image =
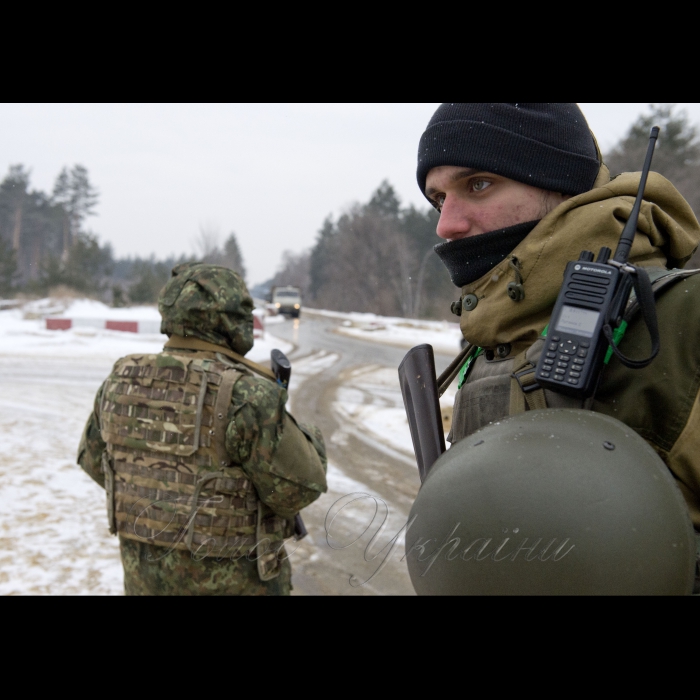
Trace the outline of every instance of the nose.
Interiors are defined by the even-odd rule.
[[[465,204],[456,197],[451,197],[448,195],[444,200],[438,224],[436,231],[438,236],[446,240],[456,240],[466,237],[470,235],[471,227],[469,213]]]

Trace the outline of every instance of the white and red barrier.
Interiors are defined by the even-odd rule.
[[[46,330],[67,330],[79,328],[89,328],[97,330],[108,330],[141,334],[159,334],[161,322],[157,320],[126,321],[83,318],[77,318],[73,319],[65,318],[46,318]]]
[[[78,328],[89,328],[97,330],[108,330],[141,334],[160,334],[160,320],[148,320],[132,321],[79,318],[74,319],[50,317],[46,319],[46,330],[68,330]],[[254,338],[264,338],[264,321],[259,315],[254,315]]]

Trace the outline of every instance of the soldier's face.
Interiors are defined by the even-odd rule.
[[[540,219],[569,197],[530,186],[507,178],[483,171],[455,166],[441,166],[431,170],[427,176],[426,193],[440,213],[440,219],[437,229],[437,235],[446,240],[453,241]]]

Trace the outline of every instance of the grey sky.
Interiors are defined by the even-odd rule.
[[[64,165],[83,164],[89,171],[92,183],[102,192],[97,216],[89,219],[89,226],[120,255],[134,254],[163,256],[191,252],[200,224],[217,226],[223,237],[236,231],[253,285],[272,276],[285,249],[300,251],[311,246],[326,214],[336,215],[354,201],[364,201],[385,177],[393,184],[404,202],[427,206],[415,183],[415,157],[418,140],[438,103],[241,103],[235,104],[5,104],[0,107],[0,177],[10,164],[22,163],[31,169],[34,188],[50,191],[56,176]],[[649,103],[580,103],[604,151],[615,143]],[[679,103],[696,123],[700,123],[700,103]]]

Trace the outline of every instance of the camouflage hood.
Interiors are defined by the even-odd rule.
[[[242,278],[230,269],[213,265],[186,263],[173,268],[172,277],[160,293],[158,305],[162,317],[161,332],[170,336],[192,337],[229,348],[243,356],[253,347],[253,301]]]

